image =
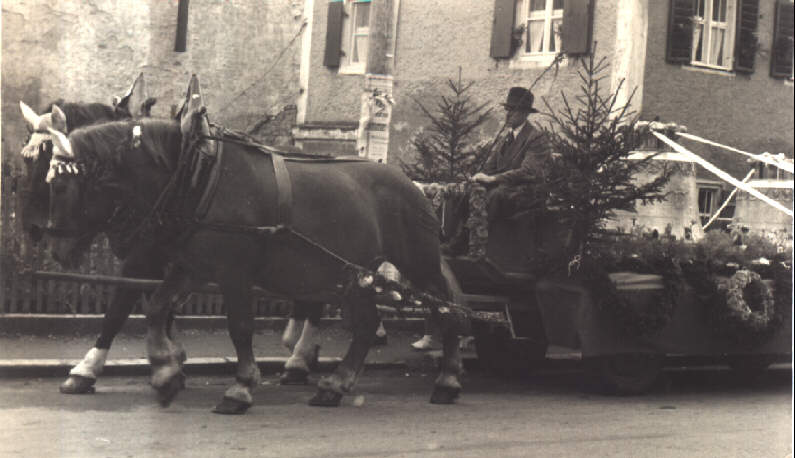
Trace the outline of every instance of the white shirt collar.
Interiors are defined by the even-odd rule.
[[[525,126],[526,126],[528,122],[526,119],[522,124],[517,127],[513,129],[511,129],[514,139],[518,137],[518,135]]]

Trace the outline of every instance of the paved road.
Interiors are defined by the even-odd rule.
[[[456,406],[438,406],[427,403],[433,376],[423,372],[373,371],[364,375],[355,394],[346,398],[341,408],[312,408],[305,404],[314,391],[312,387],[280,387],[273,376],[266,378],[256,396],[255,405],[245,416],[227,417],[209,413],[230,381],[230,377],[192,377],[174,405],[167,409],[158,408],[144,377],[104,377],[95,395],[66,396],[56,393],[60,378],[28,379],[0,379],[0,456],[241,456],[292,457],[447,456],[466,457],[541,456],[545,457],[606,456],[660,457],[665,456],[748,456],[783,457],[792,454],[791,372],[787,370],[770,371],[751,386],[738,384],[727,370],[668,371],[653,392],[641,397],[611,397],[583,393],[576,373],[550,373],[522,380],[505,380],[481,374],[465,375],[466,391]]]

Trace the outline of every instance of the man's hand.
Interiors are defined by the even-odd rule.
[[[471,178],[472,181],[484,184],[491,184],[497,181],[496,177],[488,175],[482,172],[480,172],[476,174]]]

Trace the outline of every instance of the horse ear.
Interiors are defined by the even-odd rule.
[[[52,140],[54,145],[59,148],[62,155],[73,158],[74,154],[72,149],[71,144],[67,137],[63,133],[51,128],[48,128],[49,133],[52,135]]]
[[[19,103],[24,118],[28,125],[29,129],[34,131],[39,129],[41,122],[41,117],[35,113],[36,112],[21,100]]]
[[[51,120],[52,128],[58,131],[63,132],[67,132],[67,119],[65,114],[57,105],[53,105],[51,113]]]
[[[132,117],[140,117],[149,116],[149,111],[154,103],[149,103],[143,72],[141,72],[136,78],[129,89],[126,94],[121,97],[114,97],[113,101],[114,107],[126,110]]]

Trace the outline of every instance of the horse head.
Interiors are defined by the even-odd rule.
[[[114,98],[113,107],[101,104],[65,103],[60,100],[50,105],[45,114],[38,114],[30,107],[20,100],[20,108],[30,135],[20,153],[23,157],[26,169],[25,179],[21,187],[22,203],[21,217],[24,229],[35,243],[39,242],[44,234],[48,216],[50,190],[45,178],[50,166],[52,155],[52,134],[47,130],[51,128],[66,134],[77,127],[107,120],[149,116],[151,107],[157,100],[147,96],[143,74],[139,74],[125,95]]]
[[[178,123],[172,120],[148,118],[110,121],[76,129],[67,136],[53,129],[48,130],[52,137],[53,151],[45,181],[50,185],[48,226],[46,231],[50,236],[50,250],[53,258],[65,267],[74,267],[88,248],[94,237],[102,232],[120,236],[121,244],[127,239],[128,231],[134,231],[152,208],[161,190],[171,177],[180,150],[181,136]]]

